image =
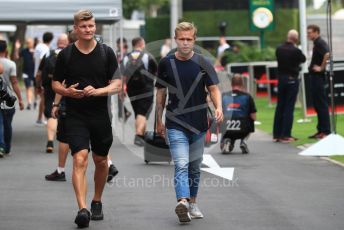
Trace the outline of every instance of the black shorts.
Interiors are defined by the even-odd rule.
[[[93,153],[100,156],[107,156],[113,141],[111,122],[108,116],[104,116],[97,118],[82,117],[77,117],[67,114],[65,121],[65,127],[67,142],[71,150],[72,155],[82,150],[86,149],[90,152],[90,146]]]
[[[146,117],[149,117],[150,113],[152,109],[153,101],[153,96],[149,96],[144,98],[131,101],[131,105],[132,105],[134,112],[136,118],[138,114]]]
[[[250,134],[250,132],[235,133],[229,132],[225,132],[222,138],[223,139],[228,138],[232,140],[243,139],[247,138]]]
[[[54,100],[55,94],[53,93],[49,93],[45,91],[44,92],[44,116],[48,119],[52,117],[51,114]]]
[[[58,141],[64,143],[68,143],[68,140],[66,134],[66,125],[65,118],[58,118],[58,122],[57,126],[56,137]]]

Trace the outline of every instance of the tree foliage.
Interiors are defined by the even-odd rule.
[[[147,14],[145,15],[150,15],[152,11],[153,10],[157,10],[161,8],[163,6],[167,4],[169,4],[169,0],[127,0],[123,1],[123,13],[125,18],[130,18],[131,15],[134,10],[141,10],[145,12]]]

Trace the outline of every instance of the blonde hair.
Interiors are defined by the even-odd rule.
[[[77,11],[74,15],[74,24],[76,25],[81,21],[87,21],[93,18],[94,18],[94,17],[91,11],[89,10],[82,9],[82,10]]]
[[[177,34],[177,32],[182,31],[194,31],[194,37],[196,37],[197,31],[197,30],[196,26],[192,23],[188,22],[182,22],[178,24],[175,29],[175,37]]]

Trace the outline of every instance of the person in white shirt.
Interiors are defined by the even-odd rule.
[[[165,39],[164,43],[161,47],[160,53],[161,57],[162,58],[163,58],[170,52],[172,47],[172,43],[171,39],[167,38],[169,39]]]
[[[35,69],[34,76],[37,78],[41,73],[39,70],[39,66],[44,56],[49,56],[50,52],[50,43],[52,42],[53,38],[53,34],[50,32],[45,32],[43,35],[43,43],[39,43],[35,48],[34,57],[35,65]],[[35,93],[40,96],[41,100],[40,99],[39,106],[38,117],[36,123],[38,125],[44,125],[43,121],[44,101],[44,97],[42,91],[42,86],[38,84],[37,86],[36,84],[36,91]]]
[[[16,64],[12,61],[7,58],[8,51],[7,50],[7,42],[3,40],[0,40],[0,68],[2,65],[2,70],[0,70],[1,74],[2,86],[3,86],[1,90],[6,92],[7,97],[13,97],[14,94],[16,94],[19,104],[20,110],[23,110],[24,106],[16,75],[17,75],[16,70]],[[0,109],[0,158],[4,156],[4,154],[9,155],[11,150],[12,130],[12,122],[15,111],[14,101],[9,103],[9,100],[1,100]]]
[[[230,46],[227,42],[225,38],[226,37],[221,36],[219,40],[219,44],[220,44],[217,50],[217,56],[218,58],[221,57],[221,56],[224,52],[226,49],[230,48]]]

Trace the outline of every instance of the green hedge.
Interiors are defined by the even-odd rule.
[[[198,36],[218,36],[219,34],[218,24],[222,21],[226,21],[228,25],[226,31],[228,36],[259,36],[259,32],[251,32],[249,29],[249,10],[237,10],[227,11],[194,11],[184,12],[183,19],[181,20],[192,21],[198,28]],[[294,28],[299,29],[298,9],[275,9],[275,29],[272,31],[267,31],[265,34],[265,42],[266,46],[274,47],[284,41],[288,30]],[[157,18],[150,18],[146,19],[145,33],[145,37],[148,42],[162,39],[169,37],[170,29],[170,22],[169,16],[162,16]]]
[[[158,16],[160,17],[152,18],[147,18],[146,21],[144,35],[146,42],[151,42],[164,39],[170,37],[170,17],[168,16]]]
[[[221,21],[226,21],[227,25],[226,36],[258,36],[261,34],[258,32],[251,32],[249,28],[249,10],[237,10],[235,11],[220,11],[198,12],[185,12],[183,16],[183,20],[190,21],[194,22],[197,26],[199,30],[198,36],[219,36],[219,31],[218,26]],[[273,47],[280,43],[284,41],[288,30],[293,29],[299,29],[298,10],[296,9],[277,9],[275,12],[275,29],[272,31],[265,31],[265,40],[266,46],[271,46]]]

